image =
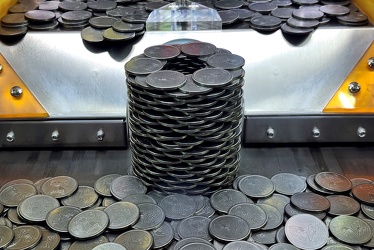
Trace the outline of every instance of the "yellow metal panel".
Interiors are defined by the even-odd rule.
[[[368,66],[368,61],[370,58],[374,58],[374,41],[347,77],[341,86],[326,106],[323,112],[342,113],[374,113],[374,70]],[[354,94],[350,92],[348,88],[350,83],[357,82],[361,88],[359,92]]]
[[[48,117],[49,115],[16,73],[2,55],[0,53],[0,64],[2,68],[0,72],[0,118],[35,118]],[[14,86],[19,86],[22,90],[22,94],[17,97],[12,96],[10,92]]]
[[[0,18],[1,18],[7,14],[9,7],[10,7],[18,2],[16,1],[18,0],[0,0]]]
[[[353,2],[360,10],[362,12],[366,15],[367,15],[370,21],[373,22],[374,20],[374,0],[352,0],[352,4]]]

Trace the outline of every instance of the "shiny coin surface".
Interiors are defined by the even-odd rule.
[[[126,249],[147,250],[151,249],[151,248],[153,244],[153,238],[151,234],[147,231],[141,230],[131,230],[121,234],[113,240],[115,241],[113,242],[120,244],[126,248]]]
[[[374,220],[368,219],[362,219],[367,223],[368,223],[373,233],[374,233]],[[370,241],[364,244],[365,247],[373,248],[374,246],[374,236]]]
[[[213,208],[222,213],[228,213],[228,212],[231,207],[240,203],[244,203],[248,201],[248,199],[245,194],[237,190],[229,189],[222,189],[212,194],[210,198],[210,202]]]
[[[251,229],[252,230],[256,230],[262,228],[267,223],[268,219],[268,217],[265,211],[260,207],[254,204],[246,203],[241,203],[231,207],[228,212],[229,215],[235,215],[242,218],[247,221]]]
[[[51,196],[45,195],[34,195],[23,200],[19,205],[17,209],[17,211],[20,217],[27,221],[36,223],[45,221],[46,219],[47,214],[52,210],[60,206],[60,205],[59,201],[55,198]]]
[[[317,20],[321,19],[324,15],[325,14],[321,11],[315,9],[309,8],[302,8],[294,11],[292,15],[297,18],[305,20]]]
[[[55,198],[63,198],[69,196],[74,193],[77,189],[78,187],[78,183],[74,178],[67,176],[58,176],[52,178],[48,180],[43,184],[41,188],[41,192],[46,195],[49,195]]]
[[[210,56],[207,60],[207,64],[212,67],[229,70],[235,70],[239,69],[244,66],[245,62],[244,58],[238,55],[234,54],[229,54],[225,53],[223,54],[217,54]]]
[[[251,234],[251,238],[254,242],[262,244],[271,245],[276,243],[276,237],[277,229],[272,229],[270,230],[263,230],[255,231]]]
[[[192,76],[193,81],[197,84],[204,87],[223,87],[227,85],[231,82],[233,78],[231,73],[228,71],[223,69],[213,68],[205,68],[199,70],[195,72]]]
[[[161,226],[164,221],[165,217],[165,213],[161,207],[155,204],[149,203],[142,203],[137,205],[139,209],[140,213],[140,217],[138,221],[132,227],[135,229],[148,230],[155,229]]]
[[[340,193],[349,191],[352,187],[352,183],[351,182],[348,178],[343,175],[337,173],[331,172],[320,172],[322,173],[318,173],[315,177],[315,183],[324,189],[333,192],[338,192]]]
[[[161,226],[155,229],[151,230],[150,231],[150,232],[153,238],[154,243],[153,244],[153,248],[157,249],[162,248],[170,244],[172,241],[174,237],[174,231],[170,224],[167,222],[163,222]]]
[[[285,229],[285,233],[288,240],[295,246],[302,249],[318,249],[323,247],[327,242],[329,234],[328,230],[325,224],[321,220],[314,216],[306,214],[300,214],[292,217],[286,222]]]
[[[191,243],[187,244],[180,248],[180,250],[193,250],[197,249],[204,250],[215,250],[215,248],[209,244],[203,243],[199,243],[193,242],[195,243]]]
[[[117,243],[111,242],[106,242],[108,243],[103,243],[93,248],[92,250],[128,250],[125,247]]]
[[[229,250],[242,249],[253,250],[257,250],[259,249],[256,245],[251,242],[247,241],[234,241],[236,242],[231,242],[226,245],[221,249],[224,250]]]
[[[208,218],[203,216],[191,216],[181,221],[178,226],[177,230],[178,234],[182,239],[187,238],[195,237],[197,238],[201,238],[206,240],[211,241],[212,239],[209,233],[209,225],[211,221],[212,220]]]
[[[235,23],[239,18],[239,14],[237,12],[230,10],[219,10],[221,11],[217,11],[222,21],[222,25],[227,25]]]
[[[366,204],[361,204],[361,209],[364,214],[371,219],[373,219],[374,221],[374,206],[364,205]]]
[[[277,8],[272,11],[271,10],[271,15],[272,15],[279,18],[283,19],[287,19],[293,16],[292,15],[292,14],[295,9],[296,8],[288,7],[290,8],[285,7],[287,8]]]
[[[102,196],[109,197],[111,196],[110,190],[110,186],[113,180],[122,175],[116,174],[110,174],[101,177],[95,182],[94,187],[95,191],[100,195]]]
[[[25,18],[24,14],[22,13],[18,13],[16,14],[8,14],[2,17],[1,20],[1,24],[3,25],[7,25],[11,27],[22,27],[27,25],[28,23],[28,22]]]
[[[294,174],[288,173],[280,173],[275,175],[271,178],[271,180],[275,187],[275,191],[281,194],[288,195],[290,196],[296,193],[303,192],[306,188],[306,183],[301,177]]]
[[[42,237],[42,235],[41,230],[36,227],[32,226],[25,225],[21,226],[20,226],[13,229],[14,234],[14,238],[10,244],[6,249],[13,250],[26,249],[30,249],[36,246],[40,241]]]
[[[8,187],[7,187],[1,191],[0,196],[0,203],[8,207],[14,207],[18,206],[21,201],[26,198],[37,194],[37,190],[36,187],[30,184],[22,183],[18,183],[20,184],[15,184]]]
[[[215,53],[216,49],[216,47],[214,44],[202,42],[190,42],[192,43],[187,43],[182,45],[180,49],[182,53],[188,56],[194,57],[198,57],[211,55]]]
[[[68,22],[72,22],[87,21],[92,17],[92,13],[88,11],[82,10],[84,11],[69,11],[62,14],[61,17],[64,21]]]
[[[46,218],[46,222],[49,228],[56,232],[64,234],[68,233],[68,225],[70,221],[73,217],[83,211],[79,209],[80,208],[69,206],[61,206],[52,210],[47,214]]]
[[[212,237],[220,241],[227,242],[235,241],[240,240],[246,239],[250,234],[250,227],[247,222],[243,219],[237,216],[231,215],[223,215],[217,217],[213,219],[209,225],[209,232]]]
[[[134,14],[136,10],[135,9],[135,8],[123,6],[117,6],[116,8],[111,10],[107,10],[106,13],[108,16],[120,18],[123,16],[128,15]]]
[[[46,22],[54,20],[56,17],[55,13],[51,11],[39,10],[30,10],[25,13],[25,18],[28,20],[36,22]]]
[[[374,184],[361,184],[356,186],[352,189],[352,193],[355,198],[361,202],[368,205],[373,206],[374,204]]]
[[[143,23],[137,24],[122,22],[124,21],[118,20],[120,21],[115,22],[112,26],[113,29],[118,32],[125,32],[123,33],[130,32],[138,32],[144,30],[145,26]]]
[[[7,216],[8,218],[13,224],[18,225],[23,225],[27,223],[18,215],[17,210],[16,208],[10,208],[7,212]]]
[[[41,240],[35,248],[32,249],[35,250],[44,250],[42,249],[49,250],[55,250],[60,244],[60,238],[59,234],[55,233],[45,229],[41,229],[42,236]]]
[[[268,249],[271,250],[296,250],[300,249],[288,243],[277,243],[273,245]]]
[[[262,198],[257,200],[257,203],[260,204],[267,204],[275,207],[282,213],[283,213],[286,205],[290,203],[290,198],[287,196],[279,194],[273,193],[272,195],[266,198]]]
[[[368,223],[363,220],[353,216],[342,215],[334,218],[330,221],[329,227],[331,234],[339,240],[346,243],[351,244],[363,244],[367,242],[372,239],[373,235],[372,229]]]
[[[245,194],[249,197],[256,198],[262,198],[270,196],[275,190],[275,188],[273,182],[268,178],[263,176],[257,175],[248,175],[250,176],[246,176],[239,181],[238,186],[239,190]]]
[[[157,204],[156,200],[150,196],[146,194],[136,194],[128,196],[122,200],[124,201],[131,202],[137,205],[137,204],[144,203],[150,203]]]
[[[68,228],[69,234],[78,239],[86,239],[93,238],[99,235],[106,230],[109,224],[109,219],[108,215],[104,211],[96,210],[87,210],[80,213],[73,217],[69,223]]]
[[[174,220],[180,220],[188,217],[192,215],[196,212],[197,206],[195,201],[190,197],[186,195],[179,194],[175,194],[173,195],[169,195],[160,201],[159,206],[164,210],[166,218]]]
[[[311,189],[316,193],[324,195],[333,195],[334,193],[335,192],[328,191],[323,189],[316,184],[314,178],[315,180],[315,174],[311,174],[313,175],[308,176],[306,181],[309,188]]]
[[[0,225],[0,248],[2,249],[7,247],[12,241],[14,237],[14,233],[12,229],[6,226]]]
[[[94,188],[87,186],[79,186],[75,193],[68,197],[61,199],[61,203],[66,206],[73,206],[77,207],[81,209],[85,209],[91,207],[95,204],[99,197],[97,193],[95,192]]]
[[[287,216],[291,217],[298,214],[302,214],[307,213],[317,217],[317,218],[321,219],[321,220],[325,218],[327,214],[326,212],[312,212],[308,211],[308,212],[301,210],[295,207],[291,204],[287,204],[284,210]]]
[[[96,238],[82,241],[83,240],[73,242],[69,248],[69,250],[76,250],[91,249],[102,244],[107,243],[109,242],[108,238],[102,235],[97,237]]]
[[[326,211],[330,208],[330,204],[329,200],[322,196],[314,193],[308,192],[306,192],[302,193],[294,194],[291,198],[291,204],[298,208],[305,211],[315,212],[319,212]]]
[[[340,195],[332,195],[326,197],[330,202],[330,209],[328,210],[328,214],[337,216],[338,215],[352,215],[357,213],[360,209],[360,205],[357,201],[352,198],[348,196]]]
[[[165,60],[172,59],[178,57],[181,52],[177,47],[169,45],[154,45],[156,46],[151,46],[146,48],[143,53],[146,57],[153,58],[161,60]]]
[[[174,248],[171,249],[176,250],[183,248],[182,247],[184,246],[191,243],[204,243],[209,245],[213,244],[212,243],[208,241],[201,238],[192,238],[194,237],[190,238],[181,239],[175,244]]]
[[[187,79],[183,74],[176,71],[166,70],[160,70],[160,71],[153,73],[152,73],[146,77],[146,82],[150,87],[161,90],[173,90],[177,89],[182,86],[186,83]]]
[[[117,178],[112,181],[111,186],[111,192],[114,197],[120,200],[121,200],[130,195],[139,193],[141,194],[145,194],[147,190],[147,187],[142,183],[140,179],[134,176],[132,176],[124,175]]]
[[[26,179],[18,179],[10,181],[3,185],[0,189],[0,193],[6,188],[12,185],[17,184],[23,183],[28,184],[29,184],[33,185],[33,181]]]
[[[270,205],[264,204],[256,204],[266,213],[267,217],[267,221],[265,225],[260,229],[265,230],[271,230],[276,228],[280,226],[283,222],[283,213],[279,212],[280,211],[276,208]]]
[[[249,4],[248,8],[253,11],[255,11],[261,14],[268,14],[272,11],[276,9],[278,7],[276,3],[272,2],[257,2],[259,3],[253,2],[255,3]]]
[[[88,8],[89,8],[96,11],[105,11],[115,9],[117,7],[117,3],[113,1],[105,0],[101,1],[95,1],[87,3]]]
[[[82,2],[76,2],[68,1],[64,1],[59,3],[58,7],[65,12],[70,11],[76,11],[83,10],[87,9],[87,7],[86,3]]]
[[[103,16],[101,17],[94,17],[89,20],[89,24],[94,28],[100,29],[104,29],[111,28],[114,23],[118,21],[118,19],[113,17]]]
[[[327,15],[332,16],[342,16],[346,15],[350,13],[350,9],[347,7],[339,5],[326,5],[322,6],[318,9]]]
[[[130,73],[136,75],[147,75],[158,71],[162,69],[164,67],[163,66],[162,62],[156,59],[148,58],[137,58],[129,61],[125,64],[125,70]]]
[[[121,202],[117,202],[110,205],[103,210],[108,214],[110,222],[108,228],[114,230],[124,229],[129,227],[133,225],[139,220],[140,214],[139,208],[134,203],[122,201]]]
[[[321,23],[317,20],[303,20],[291,17],[292,18],[287,19],[287,25],[288,25],[294,28],[306,28],[304,29],[311,28],[316,28]]]

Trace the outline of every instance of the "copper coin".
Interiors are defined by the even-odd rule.
[[[361,202],[370,206],[374,206],[374,184],[361,184],[356,186],[352,189],[352,193],[355,198]]]
[[[333,192],[343,193],[344,192],[350,191],[352,187],[352,183],[351,182],[348,178],[343,175],[337,173],[331,172],[320,172],[322,173],[318,173],[315,177],[315,183],[324,189]]]

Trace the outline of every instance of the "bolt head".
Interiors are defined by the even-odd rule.
[[[374,69],[374,57],[372,57],[368,59],[368,66],[372,69]]]

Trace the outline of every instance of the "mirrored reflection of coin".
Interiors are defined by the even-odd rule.
[[[331,172],[320,172],[322,173],[318,173],[315,177],[315,183],[324,189],[332,192],[336,192],[341,193],[349,191],[352,187],[352,183],[351,182],[348,178],[343,175],[337,173]]]
[[[193,199],[186,195],[179,194],[175,194],[173,195],[169,195],[160,201],[159,206],[164,210],[166,218],[174,220],[180,220],[188,217],[194,214],[197,208],[196,203]]]
[[[58,176],[52,178],[48,180],[43,184],[41,188],[41,192],[46,195],[49,195],[55,198],[61,198],[69,196],[74,193],[77,189],[78,187],[78,183],[74,178],[67,176]]]
[[[314,193],[309,192],[306,192],[302,193],[294,194],[291,198],[291,204],[298,208],[299,209],[306,211],[315,212],[319,212],[326,211],[330,208],[330,204],[329,200],[322,196]]]
[[[227,242],[235,241],[240,240],[247,239],[250,234],[250,228],[247,222],[243,219],[237,216],[231,215],[223,215],[217,217],[213,219],[209,225],[209,231],[212,237],[220,241]]]
[[[352,198],[348,196],[340,195],[332,195],[326,197],[330,202],[330,209],[328,210],[328,214],[337,216],[338,215],[352,215],[357,213],[360,209],[360,205],[357,201]]]
[[[102,196],[109,197],[111,196],[110,189],[111,182],[116,178],[122,176],[118,174],[110,174],[101,177],[95,181],[94,186],[95,191],[100,195]]]
[[[109,219],[108,215],[104,211],[96,210],[87,210],[80,213],[73,217],[69,223],[68,228],[69,234],[78,239],[86,239],[93,238],[100,235],[103,231],[104,232],[109,224]]]
[[[229,209],[233,206],[237,204],[247,202],[247,197],[241,192],[236,190],[230,189],[222,189],[212,194],[210,198],[210,202],[213,208],[222,213],[228,213]]]
[[[52,210],[60,206],[60,205],[59,201],[55,198],[51,196],[45,195],[35,195],[25,199],[21,202],[17,208],[17,211],[20,217],[27,221],[36,223],[40,222],[44,222],[46,219],[47,214]]]
[[[252,230],[256,230],[262,228],[267,223],[268,217],[264,210],[258,206],[254,204],[246,203],[241,203],[231,207],[228,212],[228,214],[233,215],[235,215],[244,219],[247,221],[251,229]]]
[[[161,226],[164,221],[165,217],[165,213],[161,207],[155,204],[149,203],[142,203],[137,205],[139,209],[140,213],[140,217],[138,221],[132,226],[134,229],[149,230],[157,228]]]
[[[209,223],[212,221],[209,218],[201,216],[191,216],[181,221],[179,225],[178,226],[177,231],[179,235],[182,239],[194,237],[195,238],[202,238],[206,240],[211,241],[212,239],[209,233]]]
[[[353,216],[341,215],[334,218],[330,221],[329,227],[331,234],[339,240],[346,243],[351,244],[363,244],[367,242],[372,239],[373,235],[372,229],[368,223],[363,220]]]
[[[134,176],[123,175],[113,180],[111,184],[111,188],[110,189],[113,196],[117,199],[121,200],[130,195],[139,193],[141,194],[145,194],[147,190],[147,187],[142,183],[140,179]]]
[[[127,249],[123,246],[117,243],[111,242],[106,242],[108,243],[103,243],[93,248],[92,250],[125,250]]]
[[[12,250],[26,249],[30,249],[36,246],[40,241],[42,237],[42,235],[41,230],[36,227],[27,225],[22,225],[24,226],[20,226],[13,229],[14,235],[14,237],[7,249]]]
[[[60,238],[59,234],[55,233],[45,229],[43,229],[41,230],[42,236],[41,240],[38,244],[33,250],[44,250],[42,249],[49,250],[53,250],[57,249],[60,243]]]
[[[161,226],[155,229],[149,231],[152,234],[154,242],[153,247],[153,248],[158,249],[168,246],[172,241],[174,237],[174,231],[170,224],[167,222],[163,222]]]
[[[265,230],[271,230],[276,228],[280,226],[283,222],[283,213],[279,212],[280,211],[276,208],[270,205],[264,204],[257,204],[267,215],[267,223],[260,229]]]
[[[93,249],[93,248],[102,244],[107,243],[109,242],[108,238],[102,235],[92,239],[81,241],[77,241],[73,242],[69,248],[69,250],[76,250],[89,249]]]
[[[73,206],[77,207],[81,209],[85,209],[93,206],[99,198],[97,193],[95,192],[94,188],[87,186],[79,186],[77,190],[71,196],[61,199],[61,203],[66,206]]]
[[[239,181],[238,186],[239,190],[245,194],[249,197],[258,198],[262,198],[270,196],[275,190],[274,184],[272,182],[269,178],[263,176],[257,175],[251,175],[243,178]]]
[[[49,228],[53,229],[52,230],[62,234],[67,234],[68,232],[68,225],[71,219],[76,215],[81,212],[83,211],[79,209],[80,208],[69,206],[61,206],[52,210],[47,214],[46,218],[46,222]]]
[[[135,230],[135,229],[123,233],[114,239],[114,242],[120,244],[126,248],[127,249],[132,249],[147,250],[151,249],[151,248],[153,244],[153,238],[151,234],[147,231],[141,230]]]
[[[31,184],[21,183],[17,184],[15,184],[7,187],[1,191],[0,196],[0,203],[8,207],[14,207],[18,206],[21,201],[26,198],[37,194],[37,190],[36,187]]]
[[[328,230],[325,224],[321,220],[314,216],[306,214],[300,214],[292,217],[286,222],[285,229],[285,233],[289,241],[295,246],[302,249],[318,249],[323,247],[327,242],[329,234]]]
[[[0,241],[0,248],[2,249],[7,247],[12,241],[14,237],[14,233],[12,229],[6,226],[0,225],[0,236],[1,234]]]
[[[355,198],[361,202],[370,206],[374,206],[374,184],[361,184],[356,186],[352,189],[352,193]]]

